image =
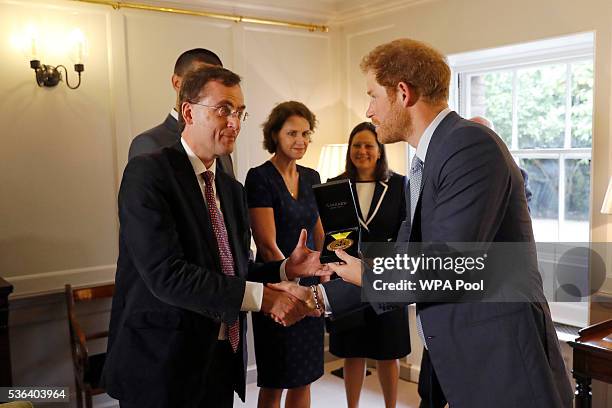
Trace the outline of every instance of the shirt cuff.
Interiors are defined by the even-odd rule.
[[[259,312],[261,308],[263,296],[263,283],[247,281],[246,282],[245,290],[240,310],[244,312],[250,311],[255,312]]]
[[[280,266],[280,267],[279,275],[281,283],[283,281],[287,281],[289,280],[286,274],[285,267],[286,261],[287,263],[288,258],[283,261],[282,262]],[[300,280],[300,278],[297,278],[292,281],[299,284]]]
[[[319,284],[318,286],[320,289],[322,294],[324,306],[324,316],[327,317],[331,316],[332,312],[331,308],[325,289],[323,285]]]

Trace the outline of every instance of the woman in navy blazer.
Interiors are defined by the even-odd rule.
[[[370,306],[333,322],[330,332],[330,352],[339,357],[345,357],[344,376],[348,408],[357,407],[365,374],[366,358],[377,360],[377,372],[384,396],[386,407],[395,407],[397,396],[397,386],[399,375],[399,359],[410,353],[410,343],[407,308],[404,307],[379,315]],[[407,182],[406,177],[389,171],[384,144],[378,142],[374,125],[369,122],[362,122],[352,130],[349,138],[345,172],[332,180],[351,179],[356,202],[361,232],[362,242],[395,242],[398,231],[402,222],[406,217],[405,192]]]

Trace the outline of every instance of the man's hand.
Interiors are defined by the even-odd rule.
[[[284,326],[288,326],[292,325],[310,313],[311,311],[306,304],[294,296],[287,292],[279,290],[275,290],[265,286],[263,295],[261,311],[269,315],[278,323]]]
[[[313,317],[318,317],[322,314],[324,306],[322,303],[322,297],[319,293],[319,298],[320,310],[316,309],[316,303],[312,291],[309,287],[301,286],[295,282],[287,281],[282,281],[284,282],[266,285],[269,287],[276,290],[280,290],[290,294],[301,301],[306,308],[305,315]]]
[[[300,235],[298,243],[285,264],[285,272],[288,279],[292,280],[296,278],[300,278],[314,276],[327,276],[331,275],[332,271],[327,265],[322,265],[319,259],[320,253],[312,250],[306,247],[307,233],[305,229],[302,229]]]
[[[336,256],[342,260],[345,264],[337,263],[332,263],[328,264],[329,268],[340,276],[343,280],[361,287],[362,283],[362,261],[358,258],[353,257],[347,254],[345,251],[339,249],[335,251]]]

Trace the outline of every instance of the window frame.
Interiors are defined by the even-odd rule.
[[[589,159],[591,163],[591,181],[592,179],[592,146],[587,148],[571,148],[571,119],[568,114],[571,107],[571,69],[566,68],[565,131],[563,148],[518,149],[517,117],[517,71],[526,68],[552,64],[571,64],[590,60],[593,64],[593,92],[595,92],[595,75],[594,32],[583,33],[538,41],[450,55],[448,59],[451,70],[451,85],[448,105],[464,117],[471,117],[470,106],[470,77],[487,73],[505,71],[513,71],[512,130],[512,146],[508,147],[517,164],[521,158],[536,158],[557,159],[559,164],[558,209],[558,221],[560,226],[565,219],[565,159]],[[582,327],[588,324],[588,301],[576,303],[550,302],[551,312],[556,322]],[[589,199],[589,209],[593,205],[591,192]],[[588,218],[589,232],[591,227],[590,210]]]

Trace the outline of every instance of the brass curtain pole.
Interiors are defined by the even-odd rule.
[[[122,8],[162,12],[168,13],[197,16],[225,20],[258,24],[269,25],[307,30],[313,32],[315,31],[328,32],[328,26],[302,23],[280,20],[266,19],[219,13],[201,11],[170,7],[165,7],[136,3],[118,1],[102,0],[72,0],[78,2],[95,4],[111,6],[112,8],[117,10]]]

